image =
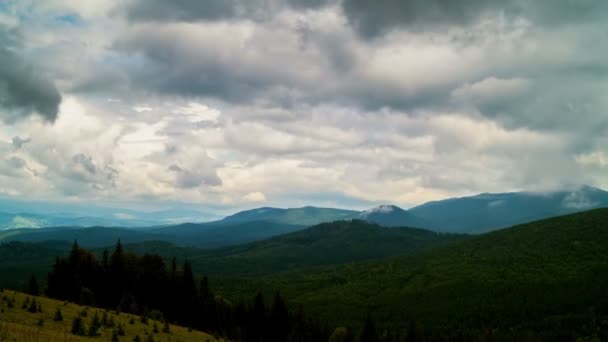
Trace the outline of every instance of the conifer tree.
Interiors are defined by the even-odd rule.
[[[377,333],[375,324],[371,316],[371,314],[368,314],[363,327],[360,338],[359,339],[360,342],[378,342],[379,340]]]
[[[28,289],[27,293],[34,296],[38,296],[40,295],[40,291],[37,279],[36,278],[33,274],[29,279],[28,284]]]
[[[268,340],[272,342],[279,342],[286,341],[291,328],[289,325],[289,315],[286,303],[279,293],[277,292],[274,297],[273,303],[271,309],[269,319],[269,329]]]

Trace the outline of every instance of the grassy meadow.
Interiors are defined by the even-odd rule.
[[[173,342],[202,341],[217,342],[221,341],[208,334],[173,325],[166,325],[159,320],[145,319],[139,316],[77,305],[42,297],[31,296],[23,293],[6,290],[0,290],[0,341],[28,342],[91,341],[142,341]],[[79,317],[83,323],[81,333],[87,336],[79,336],[72,333],[74,319]],[[99,328],[95,334],[89,333],[96,315],[99,322]],[[58,310],[61,314],[62,320],[58,319]]]

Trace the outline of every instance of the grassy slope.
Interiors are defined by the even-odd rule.
[[[536,222],[487,234],[408,257],[393,258],[385,261],[326,268],[317,272],[294,272],[268,277],[252,278],[248,280],[219,282],[218,286],[223,287],[226,297],[238,296],[244,288],[266,289],[269,293],[279,288],[294,304],[301,304],[312,314],[339,324],[357,325],[365,314],[366,308],[371,308],[379,321],[392,325],[401,325],[412,316],[429,325],[482,327],[487,325],[506,328],[542,330],[570,322],[579,327],[591,324],[608,325],[608,321],[593,323],[590,318],[597,314],[604,317],[608,312],[608,250],[608,208]]]
[[[85,307],[41,297],[35,297],[12,291],[5,290],[0,293],[0,341],[15,341],[20,342],[43,341],[47,342],[72,341],[88,341],[92,340],[111,341],[112,328],[103,328],[99,330],[100,335],[96,337],[78,337],[70,333],[72,321]],[[150,320],[146,324],[142,323],[139,317],[123,313],[108,312],[115,322],[124,326],[126,335],[120,337],[120,341],[133,341],[134,336],[139,335],[142,341],[146,340],[147,335],[152,335],[155,341],[217,341],[213,336],[197,331],[189,331],[185,328],[171,325],[169,333],[153,333],[153,327],[155,323],[161,332],[164,324]],[[43,313],[31,313],[21,307],[26,298],[34,298],[40,302]],[[83,318],[84,322],[88,326],[95,312],[98,312],[100,320],[104,311],[100,309],[87,308],[88,316]],[[62,322],[57,322],[53,320],[55,312],[59,307],[64,318]],[[11,301],[14,297],[15,303],[12,309],[8,307],[6,299]],[[37,325],[41,318],[44,322],[43,326]]]

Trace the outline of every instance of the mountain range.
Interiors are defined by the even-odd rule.
[[[178,245],[202,248],[216,248],[252,242],[299,231],[319,223],[348,220],[361,220],[387,227],[411,227],[428,229],[446,233],[477,234],[546,218],[602,207],[608,207],[608,192],[594,187],[584,186],[573,189],[540,193],[536,192],[486,193],[468,197],[454,198],[426,203],[406,210],[393,205],[384,205],[364,211],[313,207],[291,208],[287,209],[266,207],[243,211],[219,220],[200,223],[170,224],[171,212],[145,214],[132,211],[124,211],[126,216],[119,218],[114,214],[99,218],[72,216],[66,214],[50,216],[46,214],[0,214],[0,227],[13,228],[0,233],[0,241],[40,241],[49,240],[70,241],[76,239],[82,240],[84,246],[99,247],[119,237],[131,242],[158,240],[168,241]],[[203,213],[194,211],[188,214],[195,216]],[[105,232],[102,227],[116,227]],[[22,228],[45,228],[34,231]],[[86,230],[82,227],[94,226],[93,230]],[[187,216],[184,211],[182,218]]]
[[[171,256],[191,260],[193,268],[199,275],[206,274],[213,276],[213,283],[222,297],[237,299],[258,290],[268,297],[279,291],[289,297],[291,308],[302,306],[316,317],[331,324],[356,327],[371,311],[383,328],[398,327],[405,324],[454,329],[466,328],[481,331],[489,326],[494,327],[493,333],[510,334],[514,332],[538,331],[551,334],[539,340],[573,340],[573,333],[591,336],[601,329],[608,328],[608,298],[605,289],[608,285],[608,255],[605,248],[608,243],[608,208],[589,211],[546,219],[478,235],[457,235],[410,228],[389,228],[355,219],[320,224],[294,232],[252,243],[212,250],[178,247],[167,242],[141,242],[124,247],[139,254],[154,253],[162,255],[169,264]],[[9,242],[0,244],[0,286],[18,287],[32,273],[44,279],[55,256],[69,253],[70,243],[46,242]],[[82,229],[81,237],[93,236]],[[88,228],[103,232],[105,228]],[[131,233],[146,233],[128,229]],[[95,251],[100,256],[102,248]]]

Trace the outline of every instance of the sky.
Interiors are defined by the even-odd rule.
[[[214,209],[306,205],[365,208],[382,202],[406,207],[432,200],[484,192],[543,191],[582,183],[608,188],[608,21],[608,1],[602,0],[301,0],[1,0],[0,5],[0,197],[95,203],[131,203],[142,206],[176,202]]]

